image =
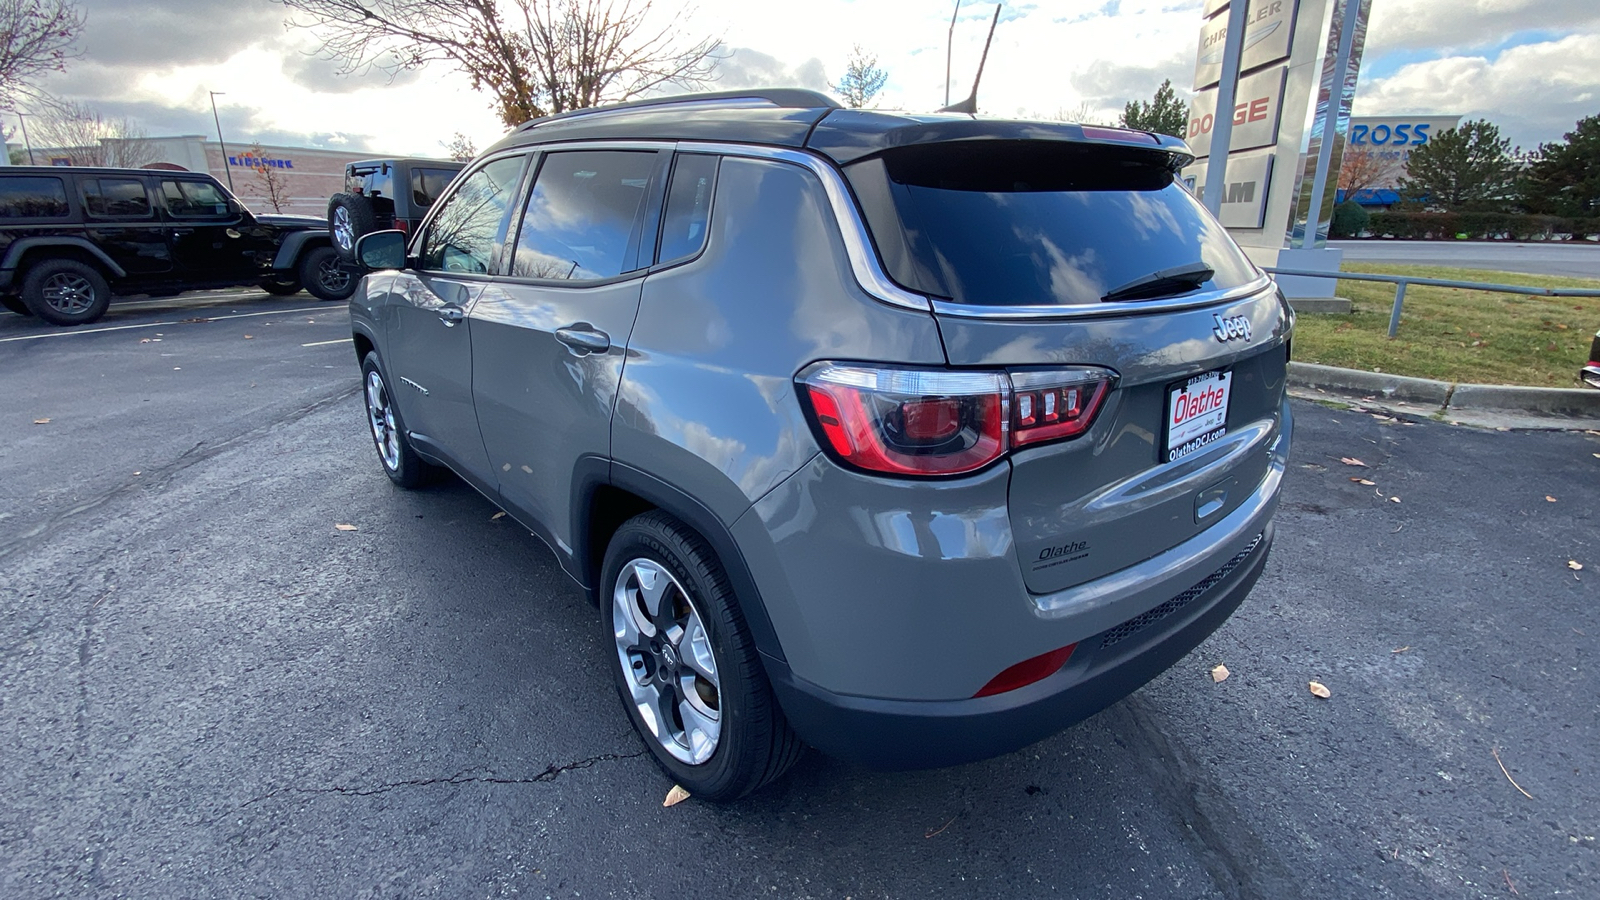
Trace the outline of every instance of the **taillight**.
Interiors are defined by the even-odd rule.
[[[1076,647],[1075,643],[1029,659],[1009,667],[993,678],[976,693],[973,697],[985,697],[1007,692],[1038,682],[1054,674],[1065,666]]]
[[[898,369],[822,362],[807,368],[797,378],[821,443],[840,462],[869,471],[903,475],[953,475],[975,471],[998,460],[1010,450],[1027,444],[1077,437],[1089,428],[1115,377],[1109,370],[1082,368],[1019,372],[988,372]]]
[[[409,223],[407,219],[399,217],[395,217],[394,222],[394,228],[409,236]]]

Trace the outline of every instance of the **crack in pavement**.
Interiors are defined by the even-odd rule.
[[[447,777],[415,779],[383,783],[369,788],[352,788],[337,786],[325,788],[280,788],[245,802],[236,808],[242,809],[281,795],[289,794],[330,795],[353,797],[362,797],[379,795],[401,788],[443,785],[478,784],[514,785],[551,782],[565,772],[589,768],[599,763],[635,759],[648,755],[648,750],[641,750],[633,753],[617,754],[604,754],[564,764],[553,764],[534,776],[517,778],[467,775],[471,768]]]
[[[212,458],[248,441],[258,438],[279,427],[299,420],[360,393],[362,388],[358,385],[343,387],[308,404],[294,409],[271,421],[214,443],[200,441],[166,465],[150,471],[149,475],[117,485],[95,497],[49,516],[42,522],[10,539],[0,543],[0,560],[23,549],[64,522],[97,508],[123,494],[139,490],[153,490],[165,487],[179,474],[191,466]]]

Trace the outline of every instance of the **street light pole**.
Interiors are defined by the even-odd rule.
[[[28,156],[29,165],[36,165],[30,139],[27,133],[24,114],[19,111],[15,111],[18,119]]]
[[[210,91],[211,104],[213,108],[214,121],[216,124],[224,169],[230,191],[234,190],[226,147],[223,136],[215,101],[216,96],[225,92]]]

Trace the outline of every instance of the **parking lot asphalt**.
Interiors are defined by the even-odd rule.
[[[117,307],[95,327],[68,333],[0,313],[0,679],[0,897],[981,897],[1232,898],[1600,896],[1600,589],[1600,435],[1481,431],[1296,402],[1296,441],[1269,569],[1241,611],[1200,649],[1126,701],[1043,743],[997,760],[932,772],[876,774],[811,753],[786,780],[734,805],[661,804],[670,784],[630,730],[608,675],[597,615],[537,541],[458,481],[401,492],[383,478],[364,427],[343,307],[235,294]]]

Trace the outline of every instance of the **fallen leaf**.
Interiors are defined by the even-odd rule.
[[[42,418],[33,420],[33,423],[37,425],[49,424],[51,422],[51,418]]]
[[[1356,477],[1352,477],[1348,480],[1366,486],[1371,486],[1375,485],[1375,482],[1364,478]]]
[[[1392,496],[1388,498],[1390,502],[1397,503],[1401,503],[1400,498],[1396,496]]]
[[[1214,683],[1219,683],[1227,679],[1231,673],[1225,665],[1219,664],[1210,670],[1211,677],[1213,678]]]
[[[505,511],[498,511],[490,517],[491,521],[499,520],[507,515]]]
[[[136,471],[132,473],[134,476],[138,476],[142,475],[142,471]]]
[[[352,524],[342,523],[336,523],[335,526],[336,530],[347,532],[353,532],[358,530],[358,527]]]
[[[1319,682],[1315,681],[1309,681],[1309,691],[1318,698],[1327,699],[1331,697],[1331,691],[1325,686]]]
[[[1547,501],[1553,503],[1558,501],[1554,496],[1546,495],[1545,498]]]
[[[1396,654],[1408,651],[1410,649],[1410,645],[1407,645],[1400,648],[1397,648],[1391,651],[1392,654]]]
[[[1367,464],[1357,458],[1349,457],[1344,457],[1339,460],[1345,464],[1350,466],[1369,467]]]
[[[245,340],[253,339],[253,335],[247,334],[243,336]]]
[[[1580,571],[1585,567],[1580,563],[1574,560],[1569,560],[1567,564],[1568,568],[1574,571]]]
[[[663,803],[663,807],[671,807],[676,805],[687,799],[691,796],[689,792],[679,785],[675,784],[668,793]]]

